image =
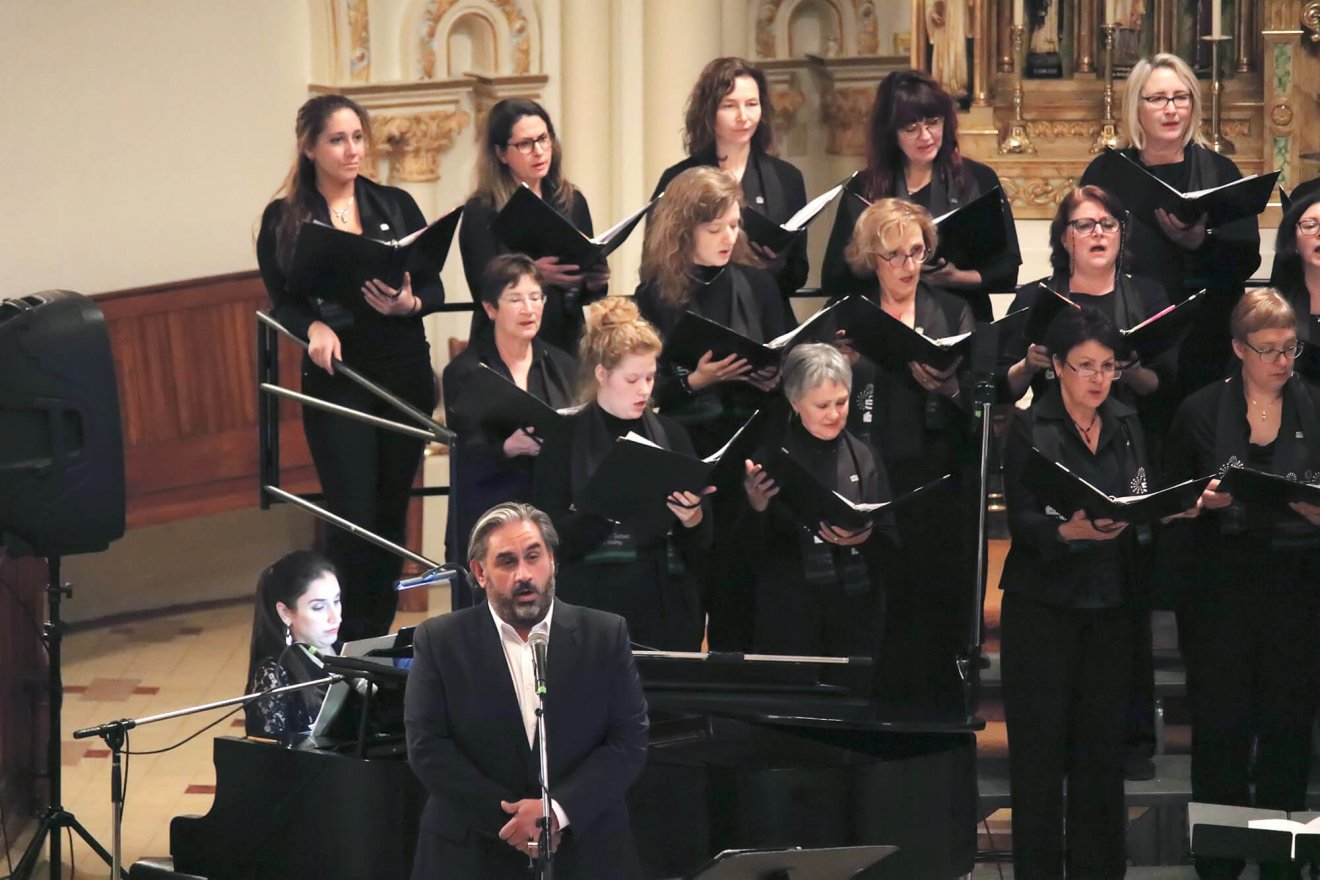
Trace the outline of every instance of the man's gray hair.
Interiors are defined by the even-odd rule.
[[[836,382],[851,390],[852,374],[851,367],[846,357],[834,346],[823,343],[809,343],[794,347],[785,358],[781,371],[784,393],[790,402],[799,402],[812,390],[827,382]]]
[[[559,539],[553,523],[547,514],[530,504],[513,501],[498,504],[488,510],[479,517],[470,534],[468,553],[468,566],[474,561],[485,562],[491,533],[504,525],[521,522],[531,522],[537,526],[547,547],[553,556],[557,550]]]

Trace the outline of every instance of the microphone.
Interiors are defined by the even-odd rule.
[[[537,630],[531,633],[528,639],[528,644],[532,647],[534,671],[536,682],[536,693],[542,697],[547,693],[548,643],[548,636],[545,632]]]
[[[400,579],[395,586],[395,591],[402,591],[422,587],[427,587],[436,583],[458,578],[466,577],[466,569],[462,566],[455,563],[445,563],[414,578]]]

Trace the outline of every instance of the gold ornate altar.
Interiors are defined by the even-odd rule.
[[[770,0],[755,4],[754,54],[771,76],[776,110],[786,109],[790,126],[806,82],[819,87],[822,116],[828,130],[827,153],[844,156],[860,156],[865,146],[865,123],[876,84],[892,69],[910,66],[931,70],[933,23],[963,27],[969,40],[965,108],[960,114],[960,141],[966,154],[998,170],[1019,218],[1046,218],[1098,150],[1105,118],[1105,0],[1025,0],[1027,10],[1049,6],[1059,24],[1063,77],[1054,79],[1021,78],[1021,129],[1032,150],[1005,151],[1015,117],[1015,88],[1019,80],[1012,38],[1013,0]],[[1320,162],[1302,157],[1320,145],[1320,2],[1301,0],[1224,0],[1219,70],[1222,81],[1220,133],[1233,147],[1233,158],[1245,174],[1279,169],[1285,189],[1320,174]],[[1209,31],[1209,0],[1110,0],[1141,25],[1128,34],[1127,57],[1167,50],[1191,59],[1202,78],[1206,132],[1209,137],[1211,98],[1209,47],[1199,37]],[[1118,143],[1126,143],[1122,107],[1126,84],[1121,67],[1113,86],[1113,115]],[[810,28],[801,25],[806,15],[814,18]],[[1277,221],[1277,207],[1263,221]]]

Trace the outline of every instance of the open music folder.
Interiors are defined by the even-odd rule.
[[[866,297],[852,296],[842,302],[838,323],[855,350],[888,371],[902,373],[907,371],[910,361],[924,364],[939,370],[946,370],[970,352],[973,337],[977,331],[965,332],[946,337],[933,338],[890,315],[874,302]],[[1021,332],[1029,317],[1029,309],[1020,309],[993,322],[998,328],[999,338],[1004,339]]]
[[[782,356],[795,345],[807,342],[832,342],[837,325],[835,318],[842,301],[821,309],[797,327],[765,343],[755,341],[726,326],[691,312],[684,313],[665,339],[663,355],[674,364],[692,370],[707,351],[711,352],[715,361],[734,354],[748,361],[755,370],[778,365]]]
[[[543,440],[566,427],[565,415],[518,386],[484,363],[467,378],[467,384],[460,399],[453,406],[457,413],[497,435],[506,436],[519,429],[531,427],[538,439]]]
[[[981,270],[988,267],[1001,257],[1008,247],[1007,233],[1004,227],[1002,190],[997,186],[968,203],[934,219],[938,232],[938,245],[934,256],[934,260],[943,260],[965,270]]]
[[[1207,289],[1202,289],[1181,302],[1167,307],[1130,328],[1120,330],[1120,336],[1133,354],[1146,363],[1175,346],[1185,337],[1206,301],[1208,294]],[[1041,343],[1050,324],[1058,314],[1068,308],[1081,308],[1076,303],[1041,282],[1041,292],[1028,311],[1023,330],[1024,338],[1033,343]]]
[[[849,530],[859,530],[874,520],[877,514],[953,482],[953,474],[947,474],[889,501],[873,503],[858,503],[850,501],[833,489],[822,484],[785,449],[780,448],[762,465],[767,473],[779,488],[778,498],[791,510],[798,521],[814,531],[822,521]]]
[[[1286,477],[1244,467],[1231,467],[1221,480],[1218,491],[1230,494],[1235,503],[1251,503],[1282,510],[1287,509],[1290,503],[1299,502],[1320,506],[1320,487],[1290,479]]]
[[[1183,193],[1152,174],[1121,151],[1107,148],[1116,159],[1110,161],[1115,177],[1114,190],[1123,193],[1124,206],[1131,215],[1152,226],[1159,227],[1154,211],[1163,209],[1185,223],[1196,221],[1205,214],[1207,228],[1212,228],[1237,220],[1259,215],[1267,206],[1280,175],[1279,171],[1250,175],[1219,186]]]
[[[669,520],[678,523],[667,505],[669,495],[677,490],[700,494],[708,484],[714,465],[678,452],[662,448],[646,438],[631,432],[616,440],[610,451],[574,498],[574,506],[579,511],[598,515],[614,521],[642,527],[657,526]]]
[[[393,288],[401,288],[405,271],[418,278],[438,276],[444,267],[463,208],[459,206],[427,226],[398,240],[382,241],[336,229],[318,222],[308,221],[300,224],[287,281],[289,289],[319,299],[329,300],[355,311],[371,310],[363,297],[362,288],[368,280],[377,279]]]
[[[859,172],[853,172],[849,177],[810,201],[782,224],[777,224],[750,206],[744,206],[742,212],[742,224],[748,240],[777,253],[787,248],[795,239],[805,235],[807,226],[837,197]]]
[[[1083,509],[1091,519],[1105,518],[1132,524],[1140,524],[1181,513],[1193,507],[1211,479],[1210,475],[1191,479],[1149,494],[1126,496],[1111,496],[1076,474],[1068,468],[1032,448],[1023,475],[1023,483],[1041,500],[1066,518]]]
[[[518,187],[492,223],[492,233],[510,249],[537,259],[548,256],[587,269],[605,262],[609,255],[626,241],[628,237],[662,195],[593,238],[586,236],[558,211],[523,184]]]

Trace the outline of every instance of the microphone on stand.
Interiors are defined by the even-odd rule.
[[[456,563],[445,563],[412,578],[401,579],[396,583],[395,590],[400,591],[423,587],[427,587],[437,583],[457,578],[467,578],[467,572],[464,567]]]
[[[548,644],[548,636],[545,632],[537,630],[531,633],[528,639],[528,644],[532,647],[534,671],[536,683],[536,693],[542,697],[547,694]]]

